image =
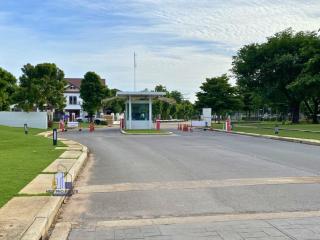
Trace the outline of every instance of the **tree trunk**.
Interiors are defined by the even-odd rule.
[[[314,105],[313,108],[313,110],[306,99],[304,102],[310,114],[309,117],[311,114],[312,119],[312,123],[315,124],[319,124],[317,115],[319,111],[319,101],[315,99],[312,100]]]
[[[313,114],[312,117],[312,123],[314,124],[318,124],[319,123],[318,119],[317,114]]]
[[[314,104],[314,108],[312,117],[313,123],[313,124],[317,124],[319,123],[318,118],[319,106],[319,102],[317,100],[313,100]]]
[[[89,123],[92,123],[93,121],[93,114],[91,113],[88,114],[89,119]]]
[[[292,102],[291,105],[291,111],[292,119],[292,123],[297,124],[295,123],[299,123],[300,107],[300,102]]]

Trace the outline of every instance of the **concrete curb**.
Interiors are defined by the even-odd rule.
[[[57,223],[49,239],[50,240],[66,240],[68,237],[72,227],[71,223],[65,222],[60,222],[62,223]]]
[[[172,133],[174,132],[160,133],[128,133],[122,129],[121,128],[120,132],[125,135],[144,135],[148,136],[146,135],[159,136],[166,136],[174,134]]]
[[[216,129],[212,129],[213,131],[222,132],[228,134],[233,134],[244,135],[248,136],[264,138],[269,139],[282,141],[298,143],[311,145],[320,146],[320,142],[319,140],[315,140],[309,139],[311,140],[306,139],[294,138],[286,137],[282,137],[270,135],[266,135],[251,133],[235,131],[227,132],[224,130]]]
[[[21,240],[38,240],[43,239],[47,237],[48,231],[52,224],[66,196],[57,197],[59,196],[51,196],[49,202],[39,211],[31,224],[28,228],[22,235]],[[81,155],[78,158],[76,162],[71,168],[68,173],[70,173],[73,177],[73,182],[77,178],[88,156],[88,148],[80,144],[83,147]],[[68,236],[69,232],[66,227],[66,226],[62,227],[64,236]],[[53,133],[48,131],[38,135],[48,137]],[[57,237],[55,238],[49,238],[52,239],[62,239],[64,238]],[[59,236],[56,232],[52,237]],[[57,227],[58,231],[61,228]]]
[[[63,202],[64,198],[65,197],[49,197],[51,198],[49,202],[39,211],[35,218],[33,222],[22,236],[21,240],[38,240],[45,237],[50,227],[53,222],[58,211]]]

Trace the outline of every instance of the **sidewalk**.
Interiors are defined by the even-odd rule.
[[[103,222],[98,222],[89,226],[74,227],[69,236],[69,240],[80,240],[91,239],[102,240],[115,239],[113,240],[128,239],[159,240],[192,240],[197,239],[210,240],[289,240],[320,239],[320,217],[312,217],[308,218],[291,218],[264,220],[248,220],[234,221],[208,222],[180,224],[147,225],[143,226],[119,227],[105,227]]]
[[[66,145],[66,147],[56,147],[59,149],[65,149],[66,151],[57,159],[52,163],[41,173],[19,192],[20,196],[15,197],[12,199],[0,209],[0,240],[18,239],[31,240],[38,240],[45,236],[53,221],[64,199],[64,196],[49,196],[46,190],[52,190],[52,179],[62,163],[70,176],[75,180],[85,162],[88,154],[88,148],[76,142],[63,139],[58,139]],[[47,132],[40,134],[45,137],[49,137],[50,133]]]

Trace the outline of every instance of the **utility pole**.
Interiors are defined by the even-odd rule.
[[[134,91],[136,91],[136,54],[134,51]]]

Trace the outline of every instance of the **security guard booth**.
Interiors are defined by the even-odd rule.
[[[147,91],[137,92],[122,92],[120,91],[116,93],[118,97],[126,98],[125,107],[125,116],[124,127],[127,129],[153,129],[154,127],[152,116],[152,100],[156,98],[164,96],[166,92],[151,92]]]

